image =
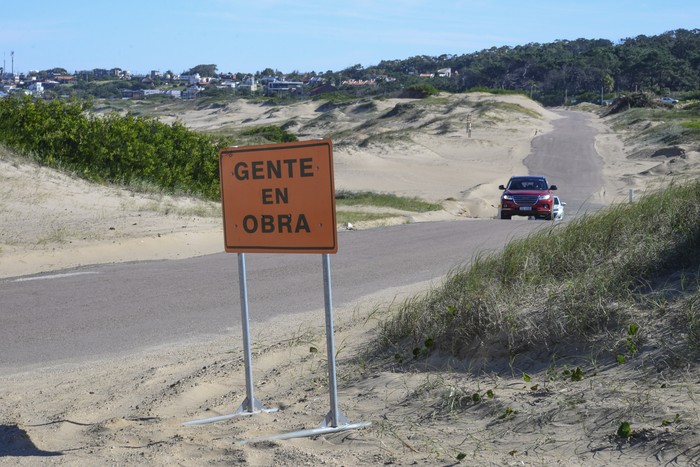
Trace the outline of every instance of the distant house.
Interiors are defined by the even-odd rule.
[[[250,77],[246,78],[244,81],[237,86],[237,88],[250,90],[252,92],[256,92],[258,88],[258,84],[255,79],[256,78]]]
[[[182,75],[179,77],[180,81],[184,81],[191,85],[199,83],[202,79],[198,72],[192,75]]]
[[[182,90],[182,98],[185,99],[192,99],[196,97],[200,92],[204,90],[205,89],[201,87],[196,84],[191,84],[191,85],[187,87],[183,92]]]
[[[110,71],[106,69],[94,69],[93,68],[92,73],[95,78],[100,79],[105,78],[111,75]]]
[[[224,79],[216,86],[219,88],[228,88],[235,89],[237,85],[238,84],[234,81],[229,79]]]
[[[272,95],[282,93],[300,93],[303,87],[303,83],[299,81],[282,81],[274,80],[267,83],[265,87],[265,94]]]
[[[46,80],[42,82],[44,89],[50,89],[56,87],[59,83],[58,81],[52,80]]]
[[[315,76],[305,81],[306,83],[309,87],[314,88],[322,85],[326,82],[324,78],[316,76]]]
[[[28,86],[28,89],[32,95],[39,95],[43,94],[44,90],[44,88],[41,82],[34,82]]]
[[[350,79],[342,81],[341,85],[356,86],[363,86],[372,85],[376,84],[376,79],[359,80],[355,79]]]
[[[163,95],[178,99],[182,97],[182,92],[179,90],[162,90],[158,89],[140,90],[135,90],[127,89],[122,91],[122,98],[129,99],[141,99],[145,98],[149,96],[159,95]]]
[[[77,83],[77,79],[75,76],[71,75],[60,75],[58,76],[54,76],[54,80],[55,80],[61,84],[73,84]]]

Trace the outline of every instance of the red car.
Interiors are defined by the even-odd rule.
[[[512,216],[523,216],[541,218],[548,220],[552,220],[553,199],[553,195],[552,191],[557,189],[556,185],[549,185],[545,177],[541,176],[513,176],[509,181],[507,186],[500,185],[498,189],[503,190],[499,207],[499,217],[502,219],[511,219]]]

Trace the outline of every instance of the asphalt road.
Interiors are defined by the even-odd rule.
[[[63,361],[72,361],[140,350],[150,346],[227,334],[240,337],[240,308],[237,255],[222,253],[183,260],[140,262],[87,267],[39,275],[0,280],[0,375]],[[358,302],[363,297],[388,288],[413,284],[438,278],[480,253],[501,248],[507,241],[542,227],[545,223],[518,219],[503,221],[493,220],[412,224],[361,231],[339,232],[339,253],[330,256],[333,307]],[[272,326],[289,326],[294,313],[318,309],[323,321],[323,299],[322,255],[288,254],[247,254],[246,265],[250,318],[252,322],[268,323]],[[531,174],[543,174],[561,187],[559,193],[567,202],[567,212],[586,204],[589,195],[600,188],[602,162],[594,149],[594,131],[586,125],[582,115],[574,112],[561,112],[565,118],[555,122],[554,132],[535,139],[532,153],[525,161]]]
[[[591,200],[591,195],[598,192],[603,186],[602,171],[604,162],[595,149],[596,130],[586,124],[587,115],[573,111],[559,110],[555,112],[563,117],[553,122],[553,131],[533,139],[531,154],[523,161],[531,175],[544,175],[550,184],[557,185],[556,194],[566,203],[565,214],[570,215],[598,209],[602,206]]]

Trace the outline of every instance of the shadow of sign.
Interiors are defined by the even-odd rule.
[[[0,457],[4,457],[15,456],[20,457],[35,456],[39,457],[58,456],[63,454],[60,452],[45,451],[36,447],[25,430],[22,429],[15,425],[0,425]]]

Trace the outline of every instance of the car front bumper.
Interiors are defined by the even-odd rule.
[[[500,208],[501,213],[511,216],[526,216],[545,217],[553,215],[551,206],[544,204],[539,204],[532,206],[521,206],[509,204],[502,204]]]

